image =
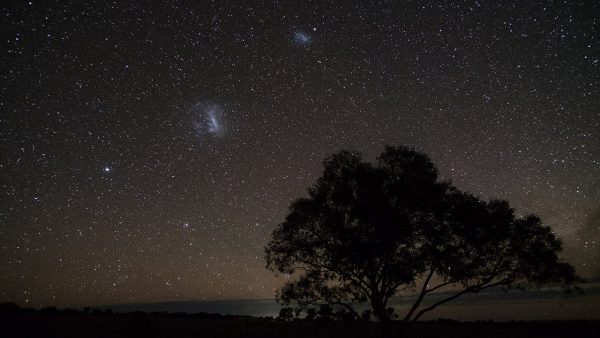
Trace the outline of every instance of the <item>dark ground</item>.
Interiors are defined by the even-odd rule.
[[[357,322],[348,323],[336,322],[311,322],[307,321],[285,322],[252,318],[202,318],[191,316],[170,316],[146,314],[142,315],[110,314],[95,315],[89,314],[0,314],[0,337],[161,337],[308,337],[312,338],[323,337],[343,338],[348,337],[379,337],[379,323]],[[417,323],[406,329],[406,337],[504,337],[514,338],[523,337],[596,337],[600,329],[600,321],[513,322],[496,323],[492,322],[468,322],[438,321]],[[393,336],[398,336],[402,327],[398,322],[392,326]]]

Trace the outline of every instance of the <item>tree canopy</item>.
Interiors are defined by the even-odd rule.
[[[360,154],[344,151],[335,154],[325,160],[323,174],[309,190],[308,197],[297,198],[291,205],[285,221],[277,226],[266,249],[267,268],[293,276],[278,292],[278,300],[288,305],[292,303],[304,310],[326,304],[355,313],[354,305],[368,301],[375,317],[383,322],[389,320],[391,312],[387,308],[389,298],[407,289],[416,290],[418,297],[410,311],[403,316],[405,320],[416,320],[432,309],[465,293],[476,293],[489,287],[518,288],[537,287],[550,283],[567,287],[577,280],[573,267],[560,260],[561,243],[536,215],[516,217],[508,202],[500,200],[485,201],[455,188],[450,183],[439,179],[437,170],[427,155],[405,147],[387,147],[374,163],[364,161]],[[443,288],[457,291],[454,295],[426,307],[420,306],[426,295]],[[417,290],[419,281],[424,285]]]

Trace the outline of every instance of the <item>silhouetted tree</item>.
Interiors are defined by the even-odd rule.
[[[391,318],[395,319],[399,317],[398,316],[395,312],[395,309],[393,307],[389,307],[386,309],[387,317],[387,318]]]
[[[427,156],[405,148],[388,147],[375,165],[362,161],[359,153],[341,152],[325,160],[325,170],[315,186],[309,189],[309,197],[297,199],[291,206],[285,222],[279,225],[266,249],[268,267],[290,275],[298,269],[305,271],[297,280],[286,284],[279,292],[278,299],[286,303],[293,300],[300,306],[311,307],[321,303],[343,307],[354,312],[353,303],[369,301],[376,317],[383,321],[389,319],[386,310],[388,300],[400,286],[411,283],[419,271],[414,259],[415,233],[420,224],[428,221],[437,204],[443,200],[448,184],[437,181],[437,171]]]
[[[285,307],[280,310],[279,315],[277,319],[279,320],[286,321],[291,321],[294,317],[294,309],[290,307]]]
[[[335,320],[340,321],[342,321],[344,317],[345,317],[348,312],[345,308],[339,308],[334,314],[334,316]]]
[[[314,308],[309,308],[306,310],[306,314],[305,318],[308,320],[314,320],[317,314],[316,309]]]
[[[16,303],[10,302],[6,302],[4,303],[0,303],[0,314],[4,314],[15,313],[19,312],[20,308]]]
[[[324,172],[315,185],[309,189],[309,196],[294,201],[286,218],[274,231],[266,249],[267,268],[289,275],[300,272],[277,293],[278,300],[285,304],[295,303],[303,309],[325,305],[344,308],[356,314],[353,304],[368,301],[376,318],[385,324],[393,313],[386,311],[389,298],[406,289],[414,289],[418,280],[424,279],[424,284],[413,307],[404,319],[417,319],[430,310],[465,293],[475,293],[493,286],[522,288],[552,283],[568,286],[576,280],[573,268],[557,258],[562,244],[536,216],[516,217],[506,201],[485,202],[459,191],[446,182],[439,181],[437,170],[426,155],[404,147],[387,147],[375,164],[364,162],[359,154],[343,151],[324,160]],[[462,287],[456,294],[423,309],[418,309],[425,295],[450,285]],[[430,287],[435,280],[440,282]]]
[[[350,322],[354,321],[357,317],[357,313],[353,311],[349,311],[342,307],[343,308],[338,308],[337,312],[335,312],[334,316],[337,321]]]
[[[54,306],[49,306],[40,310],[39,312],[45,314],[58,314],[59,312],[59,310]]]
[[[358,320],[358,316],[356,312],[348,311],[344,310],[346,309],[340,309],[343,310],[340,317],[340,320],[345,322],[347,323],[354,322],[357,318]]]
[[[326,321],[330,321],[333,314],[333,309],[327,304],[320,304],[319,307],[319,309],[317,313],[319,317],[319,319]]]

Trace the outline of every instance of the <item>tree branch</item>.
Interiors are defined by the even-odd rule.
[[[456,281],[449,281],[440,284],[432,288],[426,290],[426,293],[429,293],[436,290],[448,285],[450,285],[456,283]]]
[[[418,313],[412,321],[416,321],[425,313],[432,310],[438,306],[457,298],[468,292],[479,292],[485,289],[506,284],[510,279],[506,278],[499,281],[492,283],[491,282],[493,278],[490,278],[486,281],[481,283],[474,286],[467,287],[463,290],[452,296],[442,300],[418,312]]]
[[[412,321],[416,321],[425,313],[432,310],[438,306],[457,298],[464,294],[472,291],[473,290],[469,287],[452,296],[442,300],[430,306],[419,311]]]
[[[424,283],[418,298],[404,318],[403,321],[408,321],[410,318],[420,305],[427,292],[427,288],[428,284],[434,273],[434,269],[432,268],[429,273]]]

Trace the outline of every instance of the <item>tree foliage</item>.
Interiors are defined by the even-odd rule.
[[[418,290],[418,298],[404,319],[417,319],[435,307],[466,293],[476,293],[489,287],[522,288],[552,283],[568,286],[576,280],[573,268],[557,258],[562,245],[549,228],[533,215],[517,218],[507,201],[494,200],[487,202],[459,191],[450,184],[439,179],[437,169],[426,155],[404,147],[387,147],[374,164],[363,161],[360,154],[345,151],[335,154],[324,161],[324,171],[307,196],[294,201],[284,222],[275,229],[266,248],[267,268],[295,276],[278,291],[278,300],[288,305],[294,302],[300,309],[317,308],[323,304],[343,309],[358,317],[353,307],[358,303],[369,302],[374,316],[383,322],[389,320],[390,312],[386,310],[389,298],[407,289],[416,289],[417,281],[424,281],[424,286]],[[423,309],[420,304],[427,294],[452,285],[459,290],[456,294]]]
[[[417,320],[425,313],[466,293],[476,293],[492,287],[501,287],[507,290],[513,288],[524,290],[528,288],[538,288],[547,284],[559,285],[567,290],[577,279],[573,267],[559,259],[558,254],[562,249],[560,240],[556,238],[550,227],[544,225],[538,216],[532,215],[517,217],[507,201],[497,200],[486,202],[471,195],[453,190],[448,193],[443,212],[432,222],[428,225],[420,240],[422,244],[421,269],[416,277],[425,279],[418,298],[404,318]],[[426,295],[442,288],[452,286],[459,291],[452,295],[418,311],[417,309]]]

